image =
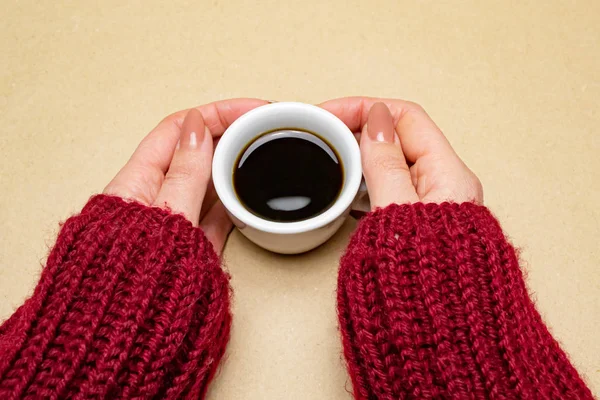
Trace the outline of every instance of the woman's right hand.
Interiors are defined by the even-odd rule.
[[[483,203],[483,193],[482,186],[478,178],[457,155],[444,135],[420,105],[402,100],[361,97],[348,97],[328,101],[319,105],[338,117],[354,132],[360,132],[360,143],[364,176],[368,188],[372,209],[381,208],[393,203],[441,203],[446,201]]]
[[[170,209],[172,212],[182,214],[195,226],[200,226],[218,254],[221,252],[232,226],[231,222],[211,183],[211,168],[213,152],[213,141],[218,139],[233,121],[245,113],[257,107],[267,104],[265,100],[253,99],[231,99],[207,104],[199,107],[177,112],[165,118],[140,144],[131,158],[104,190],[104,193],[139,202],[144,205]]]

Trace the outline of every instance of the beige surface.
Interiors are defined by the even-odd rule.
[[[154,0],[141,2],[65,2],[3,0],[0,30],[0,147],[2,157],[0,207],[0,320],[6,318],[34,288],[42,261],[57,230],[57,222],[80,208],[91,193],[100,191],[127,158],[137,143],[163,116],[178,109],[218,99],[240,96],[315,102],[342,95],[360,94],[407,98],[422,103],[484,183],[487,202],[522,251],[531,286],[543,316],[596,393],[600,395],[600,223],[600,112],[600,2],[596,0],[564,1],[377,1],[367,2],[323,1],[163,2]],[[302,257],[275,257],[254,247],[236,232],[229,241],[226,257],[235,289],[235,323],[227,359],[210,392],[210,399],[347,399],[350,388],[340,356],[334,306],[336,261],[354,224],[350,221],[343,231],[324,248]]]

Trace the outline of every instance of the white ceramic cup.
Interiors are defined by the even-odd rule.
[[[212,170],[214,185],[218,195],[238,229],[251,241],[268,250],[284,254],[294,254],[308,251],[327,241],[342,225],[359,191],[362,175],[360,152],[358,144],[353,134],[344,123],[335,116],[319,107],[303,103],[281,102],[259,107],[245,114],[232,123],[221,138],[215,150]],[[241,152],[252,142],[263,133],[275,130],[295,128],[316,133],[335,149],[341,160],[344,172],[343,187],[335,203],[322,213],[309,219],[296,222],[276,222],[264,219],[248,211],[239,200],[234,190],[233,181],[233,174],[236,162]]]

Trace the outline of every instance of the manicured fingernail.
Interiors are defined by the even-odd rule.
[[[395,132],[393,123],[393,119],[389,109],[384,103],[378,102],[372,106],[369,112],[367,123],[367,131],[370,139],[377,142],[394,143]]]
[[[198,143],[197,135],[196,132],[192,131],[190,134],[190,138],[189,145],[190,148],[194,149],[197,147]]]
[[[204,137],[205,132],[205,128],[202,116],[200,112],[192,108],[188,113],[185,118],[182,125],[181,137],[179,146],[185,148],[194,149],[198,148]]]

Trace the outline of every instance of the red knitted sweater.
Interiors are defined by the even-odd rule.
[[[339,315],[344,346],[356,399],[460,398],[527,399],[592,399],[590,392],[548,332],[528,296],[513,248],[508,244],[497,222],[485,208],[469,204],[416,205],[391,206],[368,215],[361,223],[341,263],[338,292]],[[95,196],[80,214],[65,221],[33,296],[0,327],[0,399],[41,398],[202,398],[223,354],[229,335],[230,324],[228,276],[221,270],[219,260],[204,235],[181,216],[107,196]]]
[[[193,227],[184,217],[109,196],[96,196],[86,205],[81,214],[66,220],[33,295],[0,328],[0,399],[82,398],[201,398],[224,350],[230,330],[229,293],[228,280],[211,245],[200,230]]]
[[[469,203],[460,204],[394,205],[370,214],[360,224],[341,263],[338,284],[338,306],[345,353],[357,399],[588,399],[592,398],[591,393],[545,326],[528,295],[515,251],[505,237],[497,221],[486,208]]]

